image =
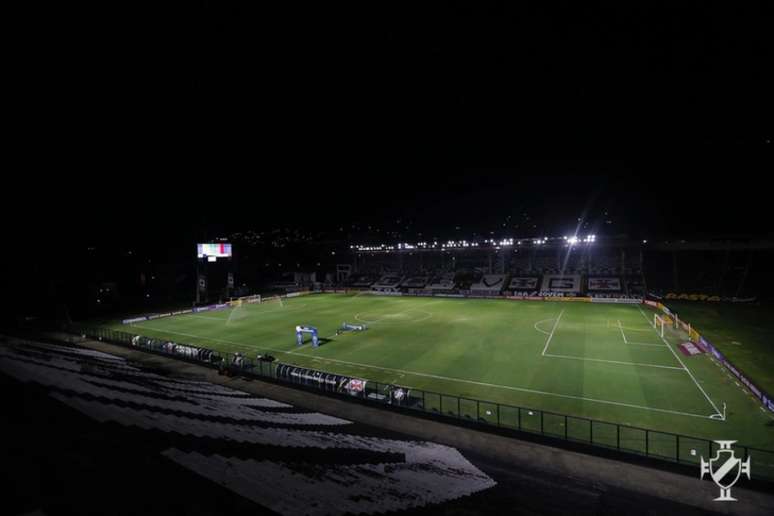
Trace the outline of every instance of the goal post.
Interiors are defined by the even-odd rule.
[[[654,314],[654,318],[653,325],[659,335],[663,338],[665,330],[664,329],[667,323],[666,318],[658,315],[659,314]]]
[[[682,329],[686,331],[690,339],[692,331],[691,323],[684,320],[680,321],[678,314],[674,314],[674,326],[677,331]]]
[[[255,294],[257,295],[252,295],[239,297],[235,298],[230,298],[229,302],[228,304],[232,307],[237,307],[243,304],[261,303],[262,299],[260,294]]]

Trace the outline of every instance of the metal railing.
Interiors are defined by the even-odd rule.
[[[354,389],[342,387],[342,382],[323,381],[323,376],[345,379],[349,377],[288,364],[256,360],[240,356],[238,364],[216,352],[200,353],[188,351],[184,348],[206,349],[183,343],[171,347],[168,340],[148,338],[136,339],[137,335],[111,329],[73,325],[67,331],[93,339],[104,341],[221,369],[228,373],[271,380],[358,399],[368,403],[421,412],[487,427],[522,433],[528,433],[676,463],[697,466],[697,475],[701,457],[707,460],[715,456],[718,445],[712,440],[535,409],[399,386],[364,379],[362,388]],[[759,480],[774,481],[774,451],[735,444],[734,448],[744,461],[750,456],[752,477]],[[278,374],[279,366],[290,367],[305,374],[296,375]]]

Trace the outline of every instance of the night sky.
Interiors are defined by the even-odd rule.
[[[136,181],[100,191],[82,190],[83,181],[74,188],[71,177],[54,180],[55,187],[35,194],[40,206],[45,206],[50,218],[24,217],[21,225],[9,226],[10,233],[40,245],[127,245],[147,243],[174,246],[251,230],[264,231],[280,227],[329,234],[357,225],[361,235],[369,225],[374,229],[396,228],[430,236],[468,236],[493,230],[516,236],[564,235],[574,232],[581,217],[581,232],[613,235],[628,234],[634,238],[663,236],[688,238],[729,235],[771,235],[770,189],[765,180],[773,169],[771,160],[696,157],[689,159],[639,160],[517,160],[511,167],[466,169],[429,165],[338,167],[310,169],[274,167],[255,161],[248,172],[223,172],[182,182],[140,173]]]
[[[404,3],[268,4],[259,2],[199,0],[182,5],[160,4],[152,10],[116,8],[99,23],[80,11],[73,24],[63,25],[55,13],[31,29],[66,31],[54,44],[28,43],[42,55],[30,68],[46,70],[46,80],[29,80],[28,89],[38,94],[21,123],[62,146],[47,157],[68,157],[113,169],[126,164],[189,172],[193,163],[218,168],[248,161],[247,167],[296,164],[328,167],[335,164],[443,162],[455,167],[510,166],[519,158],[642,158],[701,155],[709,152],[770,153],[773,131],[770,19],[765,2],[673,1],[587,3],[572,1],[482,2],[436,1]],[[50,121],[42,125],[34,114]]]
[[[572,1],[504,2],[432,1],[406,4],[321,6],[303,9],[234,2],[207,3],[192,15],[190,27],[197,43],[196,52],[181,51],[165,74],[171,84],[186,78],[196,94],[191,100],[205,111],[195,111],[231,143],[244,145],[259,140],[284,149],[283,158],[295,160],[320,155],[343,161],[359,158],[390,161],[413,157],[473,166],[510,164],[515,151],[541,156],[586,157],[633,152],[648,157],[661,152],[686,152],[696,147],[768,146],[772,138],[770,79],[771,43],[763,2],[657,1],[638,4],[615,2],[596,4]]]
[[[98,25],[81,15],[68,34],[43,52],[52,76],[33,85],[38,97],[22,124],[46,135],[24,155],[35,174],[23,174],[22,183],[57,217],[26,236],[46,230],[52,237],[95,242],[112,239],[190,240],[253,228],[271,228],[281,224],[328,230],[348,223],[377,224],[408,218],[423,234],[453,224],[483,232],[523,212],[540,221],[538,231],[563,232],[584,213],[604,230],[634,234],[768,233],[766,179],[771,167],[773,126],[770,30],[762,3],[703,1],[593,4],[563,1],[477,3],[452,1],[381,5],[304,5],[202,0],[181,6],[158,6],[156,11],[120,10]],[[616,227],[605,227],[604,211],[612,215]],[[46,172],[46,185],[38,184],[38,170]],[[706,202],[722,209],[702,210]]]
[[[58,13],[30,18],[30,34],[62,34],[56,41],[30,37],[28,49],[39,57],[25,62],[30,73],[18,75],[33,96],[13,130],[22,158],[9,190],[13,202],[3,204],[4,238],[26,252],[6,254],[7,270],[41,272],[93,247],[119,250],[143,249],[172,262],[186,256],[195,242],[247,231],[294,231],[325,239],[379,240],[384,233],[463,238],[495,231],[514,236],[554,236],[582,232],[638,238],[699,238],[729,235],[771,235],[772,101],[770,30],[762,3],[692,2],[650,2],[642,6],[614,3],[604,7],[576,2],[427,2],[408,4],[305,5],[199,1],[179,6],[158,6],[154,12],[116,8],[97,23],[82,11],[71,24],[62,24]]]

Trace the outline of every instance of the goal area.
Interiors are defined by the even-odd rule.
[[[228,303],[232,307],[237,307],[243,304],[262,303],[262,298],[260,294],[254,294],[256,295],[244,296],[235,298],[231,298]]]

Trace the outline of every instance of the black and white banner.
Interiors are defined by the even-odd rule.
[[[543,286],[542,290],[546,291],[561,292],[580,292],[581,279],[580,275],[546,275],[543,279]]]
[[[509,286],[509,290],[527,290],[532,291],[537,290],[538,286],[538,278],[534,277],[512,277]]]
[[[588,291],[622,291],[621,279],[617,277],[594,277],[592,278],[588,278]]]
[[[504,286],[504,282],[505,276],[501,274],[487,274],[482,277],[479,282],[475,283],[471,286],[471,291],[486,291],[499,292]]]
[[[499,276],[494,276],[488,275],[490,276],[486,276],[482,279],[482,283],[488,288],[492,288],[500,285],[503,281],[505,277]]]
[[[363,397],[367,380],[338,375],[281,363],[277,365],[276,373],[277,377],[291,382],[318,388],[322,390],[349,394],[353,396]]]

